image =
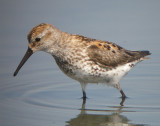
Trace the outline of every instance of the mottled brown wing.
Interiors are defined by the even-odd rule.
[[[97,64],[98,64],[104,67],[115,67],[119,65],[125,64],[125,63],[134,61],[140,59],[140,58],[150,54],[149,51],[130,51],[126,50],[123,48],[113,43],[107,42],[97,42],[93,43],[89,46],[87,50],[89,58]]]

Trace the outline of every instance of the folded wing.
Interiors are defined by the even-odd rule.
[[[145,56],[150,55],[150,52],[148,51],[132,51],[126,50],[123,48],[113,43],[109,42],[99,42],[95,41],[97,42],[92,42],[90,46],[88,47],[87,52],[90,59],[91,60],[95,62],[95,63],[100,65],[104,67],[115,67],[119,65],[123,65],[123,64],[138,60],[143,60]]]

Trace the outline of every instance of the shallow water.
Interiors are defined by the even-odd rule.
[[[112,125],[119,126],[125,126],[129,125],[134,126],[159,126],[160,122],[160,84],[160,60],[159,56],[160,52],[160,39],[159,35],[160,31],[160,18],[158,15],[160,11],[160,1],[135,1],[129,2],[125,1],[115,2],[104,1],[101,3],[94,1],[77,2],[70,0],[66,2],[56,1],[51,2],[47,0],[45,2],[33,0],[32,2],[16,0],[11,2],[1,1],[1,10],[0,12],[2,16],[0,33],[0,119],[0,126],[85,126],[108,126]],[[27,43],[26,36],[30,29],[41,22],[48,22],[55,25],[63,31],[80,34],[94,38],[111,41],[115,42],[121,46],[131,50],[150,50],[152,54],[151,59],[141,62],[132,70],[129,73],[120,83],[123,90],[128,97],[124,102],[124,106],[120,105],[121,101],[120,94],[116,89],[103,85],[92,84],[88,85],[86,90],[88,98],[85,104],[83,102],[81,88],[79,83],[65,76],[59,69],[51,56],[42,52],[35,53],[25,64],[16,77],[12,77],[14,72],[25,52],[27,48]]]
[[[128,97],[125,101],[123,106],[120,105],[121,101],[120,94],[115,88],[109,87],[105,85],[89,84],[87,87],[87,94],[88,98],[85,104],[81,98],[82,94],[80,84],[77,82],[72,80],[64,75],[59,69],[52,58],[45,54],[41,52],[33,55],[33,56],[24,66],[17,76],[15,77],[12,76],[13,73],[8,66],[5,73],[1,74],[0,101],[0,121],[2,126],[26,126],[30,125],[37,126],[41,125],[54,126],[79,126],[83,125],[88,126],[129,125],[141,126],[146,125],[153,125],[158,126],[160,123],[159,117],[160,115],[160,101],[159,70],[156,68],[159,68],[159,64],[156,64],[155,60],[157,56],[155,55],[152,56],[153,59],[147,60],[140,63],[121,81],[121,86]],[[41,55],[43,58],[42,62],[40,59]]]
[[[124,125],[122,124],[131,125],[160,125],[159,115],[160,117],[160,102],[159,98],[160,94],[159,92],[158,77],[152,76],[148,78],[145,77],[143,72],[139,71],[137,67],[135,72],[142,76],[139,76],[133,72],[121,82],[122,87],[128,96],[124,103],[124,106],[120,106],[121,99],[119,93],[116,89],[112,88],[102,85],[88,85],[87,92],[88,98],[85,104],[81,98],[81,88],[79,84],[71,80],[64,76],[61,72],[56,70],[54,71],[58,67],[49,68],[45,67],[44,69],[37,69],[30,73],[29,71],[24,74],[21,74],[25,71],[19,73],[19,74],[15,79],[11,76],[6,76],[2,79],[7,79],[8,81],[1,86],[0,93],[0,97],[1,101],[0,106],[1,120],[1,124],[6,125],[18,126],[39,125],[46,125],[48,126],[53,125],[64,126],[62,125],[71,126],[79,126],[83,125],[90,126],[94,126],[101,125],[99,126],[114,125]],[[147,64],[151,61],[147,61],[137,66],[145,68],[152,65]]]

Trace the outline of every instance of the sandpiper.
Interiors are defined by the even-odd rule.
[[[131,51],[127,50],[112,42],[104,41],[93,39],[79,35],[70,34],[65,32],[61,31],[54,26],[50,24],[42,23],[35,27],[29,32],[28,37],[28,43],[29,41],[28,49],[22,60],[13,75],[16,76],[18,72],[30,56],[34,53],[38,51],[44,51],[52,55],[60,69],[69,77],[76,80],[80,82],[82,89],[83,96],[83,100],[87,99],[86,98],[86,94],[85,90],[87,83],[104,83],[110,86],[117,88],[121,94],[124,100],[126,96],[120,86],[119,81],[139,62],[143,60],[148,58],[144,56],[150,55],[150,51]]]

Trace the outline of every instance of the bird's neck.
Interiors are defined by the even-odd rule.
[[[45,49],[47,50],[43,50],[46,52],[54,56],[63,55],[65,55],[61,53],[65,53],[65,49],[66,50],[69,43],[67,45],[68,40],[70,36],[70,34],[68,33],[63,32],[59,31],[60,32],[56,32],[56,37],[57,38],[53,38],[53,43],[50,44],[48,48]],[[55,37],[55,35],[53,36]]]

